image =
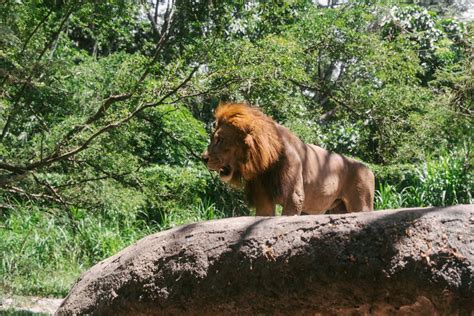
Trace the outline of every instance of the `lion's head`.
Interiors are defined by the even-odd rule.
[[[258,109],[242,103],[228,103],[226,104],[220,104],[215,111],[216,127],[212,133],[210,143],[207,150],[203,154],[203,159],[210,170],[218,171],[223,181],[233,184],[239,184],[242,178],[247,181],[268,169],[273,163],[277,161],[282,150],[281,140],[275,122],[264,114]]]

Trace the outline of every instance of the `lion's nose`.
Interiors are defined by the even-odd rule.
[[[206,164],[208,163],[209,159],[208,151],[205,151],[202,155],[201,157],[203,162]]]

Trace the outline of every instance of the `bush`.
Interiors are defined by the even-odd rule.
[[[376,209],[407,207],[438,206],[442,206],[466,203],[467,204],[474,203],[472,193],[474,189],[474,179],[472,171],[472,161],[468,150],[464,149],[456,151],[452,151],[441,156],[428,158],[425,162],[420,163],[414,166],[399,166],[377,167],[374,168],[377,180],[377,188],[375,202]]]
[[[161,165],[145,169],[143,180],[147,196],[147,204],[141,212],[142,218],[149,223],[156,223],[161,229],[165,229],[186,223],[202,220],[206,220],[237,215],[249,214],[240,192],[230,189],[221,182],[216,175],[211,174],[203,165],[184,167],[174,167]]]
[[[417,171],[418,165],[412,164],[406,164],[388,165],[384,166],[371,164],[370,167],[373,171],[375,175],[376,183],[376,187],[388,184],[393,186],[394,185],[400,187],[406,187],[415,185],[415,182],[417,178]]]

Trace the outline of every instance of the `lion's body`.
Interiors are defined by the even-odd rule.
[[[218,107],[216,111],[217,127],[206,155],[210,169],[228,171],[222,176],[224,180],[233,184],[244,184],[249,201],[259,216],[274,216],[276,203],[282,205],[284,215],[306,214],[339,213],[373,210],[374,188],[374,177],[372,172],[363,164],[350,158],[331,152],[317,146],[303,143],[297,136],[256,109],[243,104],[226,104]]]

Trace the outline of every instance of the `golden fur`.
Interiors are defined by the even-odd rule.
[[[327,151],[320,147],[304,143],[288,130],[271,119],[258,109],[242,103],[228,103],[219,105],[215,112],[216,127],[211,137],[211,142],[203,157],[209,169],[219,171],[222,179],[232,185],[244,185],[250,204],[256,208],[257,215],[274,215],[276,204],[281,204],[285,215],[302,214],[300,213],[317,214],[326,212],[337,213],[373,210],[374,184],[374,175],[365,165],[350,158]]]
[[[241,131],[247,135],[244,140],[248,153],[248,159],[242,162],[240,171],[242,176],[245,180],[250,180],[259,174],[263,172],[278,159],[283,146],[280,139],[274,123],[271,119],[258,110],[247,105],[243,104],[225,104],[218,107],[215,112],[215,116],[217,123],[217,127],[226,124],[230,125]]]

